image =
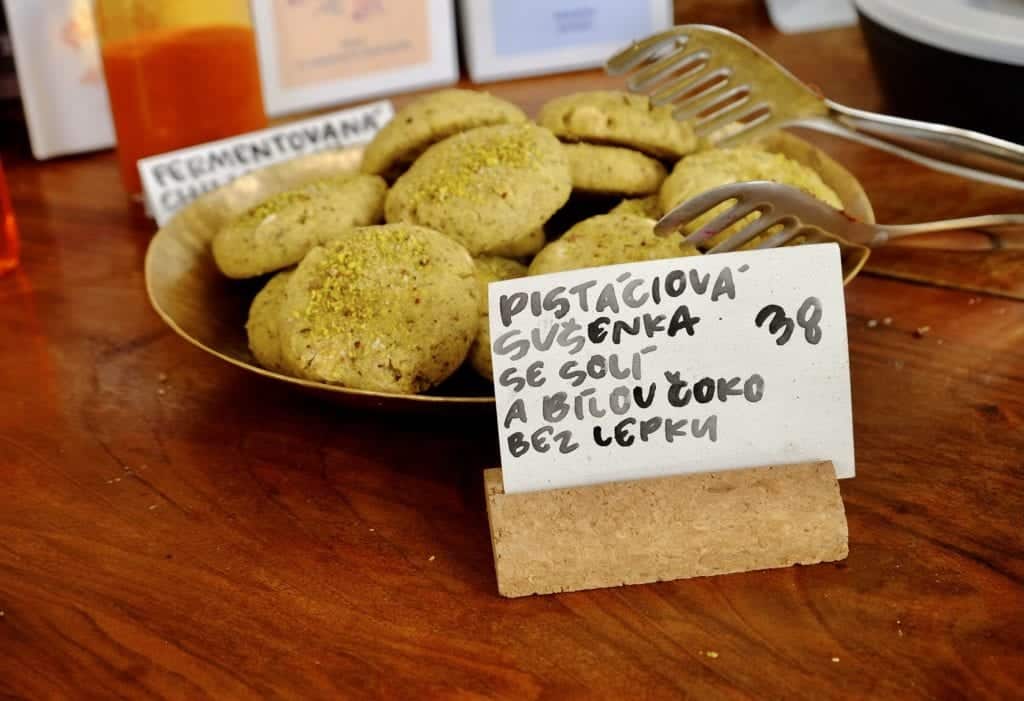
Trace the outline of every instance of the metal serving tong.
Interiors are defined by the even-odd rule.
[[[985,182],[1024,189],[1024,146],[969,130],[853,109],[829,100],[804,83],[744,38],[721,28],[705,25],[681,25],[637,42],[608,59],[605,69],[610,76],[633,72],[626,81],[629,91],[648,94],[654,105],[672,104],[678,120],[693,120],[696,133],[714,145],[728,145],[747,141],[770,129],[788,125],[799,125],[842,136],[898,155],[934,169]]]
[[[809,242],[829,239],[821,233],[834,235],[846,242],[860,246],[877,247],[897,239],[924,233],[1019,227],[1022,235],[1016,238],[1009,236],[1002,237],[983,231],[974,232],[989,239],[989,248],[1024,249],[1024,214],[996,214],[904,225],[881,225],[862,222],[796,188],[769,181],[752,181],[723,185],[704,192],[684,202],[667,213],[656,225],[655,232],[663,236],[679,231],[707,212],[728,202],[730,206],[685,237],[686,242],[698,246],[755,212],[760,215],[711,248],[707,254],[731,251],[762,235],[768,234],[750,248],[765,249],[786,245],[800,236]]]

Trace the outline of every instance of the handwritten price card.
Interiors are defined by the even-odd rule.
[[[832,459],[839,478],[855,475],[846,322],[839,248],[834,243],[617,265],[491,283],[489,297],[493,364],[505,493],[513,493],[666,475]]]

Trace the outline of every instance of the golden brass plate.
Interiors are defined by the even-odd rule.
[[[267,371],[256,364],[248,348],[244,326],[250,301],[265,280],[234,281],[223,278],[215,266],[210,253],[210,241],[217,230],[228,220],[274,193],[326,175],[356,171],[363,153],[360,147],[310,155],[248,174],[215,191],[206,194],[175,215],[152,239],[145,260],[145,277],[148,296],[154,309],[177,334],[205,351],[250,372],[280,381],[347,406],[407,411],[453,412],[494,405],[491,386],[467,369],[460,370],[455,376],[427,395],[405,395],[371,392],[304,380]],[[761,140],[767,149],[784,154],[816,170],[841,199],[846,210],[863,221],[874,222],[873,210],[860,183],[846,170],[814,146],[790,134],[779,132]],[[847,283],[863,266],[869,250],[846,245],[843,252],[844,278]]]

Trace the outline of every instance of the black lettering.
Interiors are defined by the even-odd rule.
[[[615,428],[615,439],[618,444],[624,447],[627,447],[633,444],[635,440],[634,436],[628,431],[628,427],[636,423],[636,419],[631,417],[622,420]]]
[[[258,163],[261,157],[267,159],[272,158],[273,154],[272,149],[266,141],[262,141],[260,142],[255,142],[250,145],[250,149],[252,154],[254,163]]]
[[[547,351],[556,340],[558,332],[558,328],[553,326],[548,329],[546,338],[542,338],[540,329],[536,328],[531,331],[531,336],[534,346],[541,351]]]
[[[525,310],[528,301],[526,293],[521,292],[517,292],[510,295],[499,295],[499,315],[503,326],[508,327],[511,323],[513,317]]]
[[[623,301],[628,307],[635,308],[643,306],[649,298],[649,294],[645,291],[639,298],[634,295],[636,289],[644,284],[642,279],[632,279],[624,286],[622,294]]]
[[[315,125],[313,126],[304,127],[303,132],[307,141],[314,146],[319,142],[321,133]]]
[[[639,335],[641,328],[641,317],[634,317],[632,321],[628,322],[621,320],[616,320],[613,325],[612,337],[613,343],[617,345],[621,343],[621,338],[624,333],[633,336]]]
[[[640,408],[646,409],[650,407],[653,403],[655,397],[656,387],[655,383],[650,383],[648,389],[647,395],[645,397],[642,387],[638,385],[633,387],[633,402]]]
[[[492,352],[498,355],[509,355],[510,359],[514,361],[521,359],[526,355],[530,347],[529,341],[521,338],[516,339],[520,334],[519,329],[513,329],[499,336],[492,344]]]
[[[764,378],[758,374],[753,374],[745,382],[743,388],[743,394],[746,400],[753,403],[759,402],[763,398],[764,392]]]
[[[701,318],[696,316],[691,316],[687,305],[681,305],[674,313],[669,323],[669,327],[667,332],[670,337],[674,337],[680,330],[685,330],[688,335],[692,337],[695,332],[694,328]]]
[[[546,380],[542,373],[544,365],[544,361],[538,360],[530,364],[527,370],[527,384],[532,387],[540,387],[544,385]]]
[[[516,398],[513,402],[509,409],[503,422],[506,429],[510,427],[513,420],[517,420],[526,424],[527,416],[524,401],[522,398]]]
[[[661,417],[651,417],[640,422],[639,431],[640,439],[645,442],[661,427],[663,420]]]
[[[669,384],[669,391],[667,397],[671,406],[676,407],[684,407],[689,403],[691,394],[687,387],[688,383],[681,379],[679,372],[670,372],[666,371],[665,376],[666,380]]]
[[[579,444],[572,441],[572,434],[568,431],[563,431],[554,435],[554,439],[558,445],[559,452],[562,454],[570,454],[579,448]]]
[[[177,167],[177,161],[170,161],[172,162],[160,163],[153,167],[153,173],[160,187],[166,187],[170,181],[181,182],[185,180],[184,173],[180,172]]]
[[[203,161],[204,160],[202,156],[197,155],[188,158],[186,161],[186,166],[190,175],[194,179],[198,179],[204,174]]]
[[[794,327],[794,321],[788,317],[782,307],[776,304],[770,304],[762,308],[755,317],[755,325],[760,328],[770,319],[768,330],[771,335],[781,332],[776,339],[776,344],[781,346],[787,343],[793,333]]]
[[[579,387],[586,379],[586,373],[581,369],[579,369],[576,361],[572,360],[566,362],[559,368],[559,376],[561,379],[568,380],[573,387]]]
[[[544,309],[548,311],[553,311],[555,319],[561,319],[569,312],[570,308],[569,302],[564,296],[565,288],[561,286],[557,286],[548,292],[545,296],[544,305]]]
[[[609,398],[609,406],[611,411],[617,415],[622,415],[628,412],[631,407],[629,387],[621,386],[617,386],[611,392]]]
[[[688,422],[685,419],[677,421],[670,418],[665,418],[665,436],[668,443],[674,442],[675,438],[687,437],[686,427]]]
[[[507,439],[508,449],[512,456],[518,458],[525,454],[529,449],[529,445],[526,441],[522,432],[516,432],[509,435]]]
[[[664,331],[664,323],[666,319],[665,315],[661,314],[654,316],[647,314],[643,315],[644,330],[648,337],[653,337],[656,333],[660,333]]]
[[[602,430],[600,426],[595,425],[593,429],[593,439],[596,444],[602,447],[608,447],[612,442],[612,438],[610,437],[606,439],[603,436]]]
[[[686,279],[684,271],[674,270],[666,275],[665,284],[665,290],[666,294],[672,297],[680,296],[686,290]]]
[[[545,426],[536,430],[531,437],[531,444],[534,450],[539,453],[546,453],[550,448],[544,434],[553,434],[554,430],[551,426]]]
[[[711,296],[711,301],[717,301],[720,296],[725,295],[731,299],[735,299],[735,289],[731,269],[728,267],[724,267],[716,280]]]
[[[543,397],[542,402],[542,416],[544,420],[549,423],[557,423],[564,419],[569,412],[570,408],[567,399],[567,393],[561,391],[554,394]]]
[[[699,438],[707,434],[711,442],[717,442],[717,415],[712,415],[706,419],[702,425],[698,419],[694,419],[691,426],[691,430],[693,437]]]
[[[726,401],[731,396],[743,396],[743,389],[738,387],[740,379],[739,377],[734,377],[729,379],[721,378],[717,379],[717,388],[716,393],[719,401]]]
[[[589,339],[591,343],[598,344],[603,342],[607,335],[607,331],[603,328],[612,321],[609,317],[603,316],[593,320],[588,324],[587,333]]]
[[[697,402],[702,404],[707,403],[714,399],[716,386],[715,381],[708,376],[697,381],[693,388],[693,397]]]
[[[619,313],[620,309],[615,292],[615,286],[612,284],[607,284],[602,290],[598,297],[595,306],[595,311],[600,313],[608,309],[615,313]]]
[[[590,280],[573,287],[568,290],[570,294],[573,294],[577,296],[577,303],[582,311],[589,311],[588,291],[598,283],[594,280]]]
[[[574,319],[570,319],[562,323],[562,328],[558,338],[558,344],[562,347],[569,348],[569,353],[573,355],[577,354],[586,344],[585,338],[582,334],[578,333],[583,327]]]
[[[621,360],[619,356],[613,353],[608,356],[608,373],[615,379],[621,380],[628,379],[632,372],[632,368],[628,367],[624,368],[620,366]]]
[[[520,392],[526,385],[526,380],[517,375],[517,368],[511,367],[505,369],[499,376],[498,380],[500,386],[509,387],[516,393]]]
[[[705,273],[702,278],[696,269],[691,269],[689,279],[690,285],[695,292],[699,294],[703,294],[706,292],[710,279],[710,273]]]
[[[812,297],[807,298],[799,308],[796,315],[796,323],[804,330],[805,340],[812,345],[816,345],[821,341],[822,333],[819,323],[822,317],[822,306],[820,300],[816,297]]]

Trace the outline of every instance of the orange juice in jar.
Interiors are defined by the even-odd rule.
[[[134,195],[142,191],[136,163],[140,158],[265,127],[267,122],[262,100],[255,39],[251,25],[247,0],[97,0],[96,12],[105,76],[114,120],[122,178],[127,190]]]

